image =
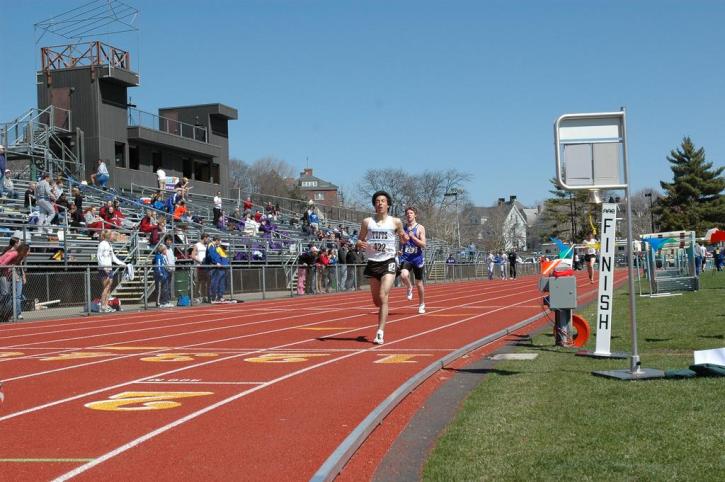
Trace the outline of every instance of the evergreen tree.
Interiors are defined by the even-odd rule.
[[[589,194],[586,190],[566,191],[560,188],[555,179],[550,179],[555,188],[549,192],[554,196],[545,201],[541,221],[541,229],[544,239],[541,241],[548,242],[550,236],[556,236],[571,241],[578,242],[583,240],[588,232],[592,230],[592,225],[598,230],[600,211],[588,202]]]
[[[659,218],[659,226],[662,231],[693,230],[699,235],[703,235],[707,229],[725,224],[725,198],[721,195],[725,187],[725,178],[722,174],[725,167],[713,168],[713,163],[706,161],[704,148],[697,149],[689,137],[684,137],[680,147],[671,151],[667,157],[674,175],[672,182],[660,182],[665,196],[659,200],[654,212]]]

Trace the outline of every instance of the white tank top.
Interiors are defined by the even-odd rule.
[[[374,218],[368,218],[366,240],[367,245],[366,254],[369,261],[385,261],[395,257],[397,240],[395,223],[392,216],[387,216],[384,220],[378,223]]]

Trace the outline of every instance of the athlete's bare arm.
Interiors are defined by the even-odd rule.
[[[369,218],[365,218],[362,222],[359,232],[358,239],[356,243],[356,247],[362,249],[367,249],[367,242],[365,241],[367,237],[367,227]]]
[[[417,236],[411,231],[409,233],[410,238],[415,244],[421,248],[426,248],[426,240],[425,229],[423,225],[419,224],[418,223]]]
[[[409,238],[408,234],[406,234],[401,221],[399,218],[394,218],[395,231],[396,233],[399,237],[401,243],[404,244],[409,240]]]

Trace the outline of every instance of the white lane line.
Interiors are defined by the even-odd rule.
[[[84,318],[83,321],[55,324],[48,326],[40,326],[34,322],[25,322],[20,326],[8,327],[2,330],[2,334],[14,331],[28,331],[24,334],[13,336],[33,336],[59,332],[29,332],[34,329],[52,329],[69,326],[76,327],[82,324],[100,324],[100,322],[118,321],[122,322],[111,326],[104,324],[101,328],[140,324],[160,321],[158,315],[171,312],[168,310],[150,310],[135,314],[126,314],[122,318],[116,315],[94,315],[91,320]],[[214,315],[224,311],[240,312],[238,308],[231,310],[222,310],[212,306],[186,308],[182,311],[190,316],[198,316],[199,314]],[[301,301],[300,299],[290,299],[279,302],[275,300],[264,301],[266,306],[267,302],[274,310],[276,305],[280,305],[280,309],[284,310],[283,305]],[[347,304],[360,302],[351,296],[345,296],[345,300],[340,301],[341,296],[335,298],[336,306]],[[263,310],[266,308],[258,308],[252,304],[252,310]],[[37,323],[51,323],[47,320],[37,320]],[[94,329],[99,327],[79,327],[79,329]],[[0,336],[0,341],[11,337]],[[245,304],[245,312],[249,309]],[[356,298],[359,298],[359,293],[356,293]]]
[[[76,331],[104,329],[109,328],[129,326],[136,326],[149,323],[166,323],[168,320],[168,316],[160,318],[158,315],[165,315],[174,314],[180,316],[174,316],[174,320],[183,319],[188,319],[197,320],[187,323],[165,324],[161,326],[156,326],[135,330],[116,332],[104,332],[108,335],[121,334],[137,331],[145,331],[157,329],[168,329],[196,323],[209,323],[218,320],[218,312],[230,313],[234,313],[241,318],[258,316],[258,314],[247,310],[241,311],[237,309],[233,310],[215,310],[207,312],[195,311],[168,311],[170,310],[152,312],[155,316],[145,320],[128,322],[124,319],[115,318],[115,321],[121,321],[121,323],[109,325],[105,325],[101,327],[95,326],[91,326],[79,327],[75,329],[68,329],[19,334],[10,336],[0,337],[0,340],[7,340],[15,338],[24,338],[42,336],[57,333],[66,333]],[[85,339],[85,337],[76,337],[74,338],[66,338],[53,341],[65,341],[81,339]],[[273,309],[269,311],[281,311],[288,312],[299,310],[281,309]],[[210,319],[200,319],[200,314],[204,316],[210,316]],[[24,346],[38,343],[25,343],[17,346]],[[97,334],[91,336],[103,336],[103,334]],[[323,312],[329,311],[322,308]],[[48,343],[47,340],[42,343]],[[353,303],[352,299],[349,303]],[[359,299],[355,302],[359,303]]]
[[[139,382],[138,384],[160,384],[167,385],[165,384],[178,385],[260,385],[268,382],[237,381],[239,382],[227,382],[197,381],[159,381],[152,380],[148,381]]]
[[[133,353],[120,356],[113,356],[106,358],[85,363],[80,363],[75,365],[26,374],[1,380],[0,381],[6,383],[12,381],[71,370],[73,369],[131,358],[170,351],[166,348],[137,353]],[[313,322],[295,327],[288,327],[260,332],[256,332],[247,336],[256,336],[295,329],[301,326],[309,326],[328,322],[331,320],[322,320],[324,321]],[[190,345],[190,347],[201,346],[205,344],[227,341],[231,339],[237,339],[241,337],[237,336],[231,338]],[[258,323],[267,323],[280,320],[278,319],[273,319],[257,322]],[[358,317],[363,315],[353,315],[348,317],[340,318],[341,320]],[[281,319],[287,319],[295,317],[295,316]],[[214,331],[212,330],[202,330],[205,331]],[[248,326],[248,323],[243,326]]]
[[[73,369],[116,361],[137,356],[143,356],[168,351],[167,347],[156,350],[151,350],[146,352],[129,354],[127,355],[102,359],[75,365],[21,375],[3,380],[5,382],[29,378],[44,375],[61,372]],[[260,332],[189,345],[186,347],[192,347],[201,346],[233,340],[291,330],[306,326],[312,326],[356,317],[362,315],[353,315],[353,316],[334,319],[330,319],[291,327],[285,327],[277,329]],[[198,330],[194,332],[186,332],[181,335],[175,334],[136,340],[120,342],[113,344],[106,344],[107,348],[113,345],[133,343],[140,341],[148,341],[163,338],[173,337],[231,328],[235,327],[266,323],[293,318],[298,315],[293,316],[247,323],[242,325],[230,326],[215,328],[204,330]],[[344,334],[369,328],[369,326],[351,329],[337,333]],[[474,296],[479,296],[478,292],[471,295],[466,295],[453,298],[448,298],[449,301]],[[329,335],[325,337],[312,338],[312,340],[323,339],[328,339],[338,335]],[[507,297],[512,295],[509,294],[491,298],[493,300]],[[399,321],[421,315],[416,314],[394,321]],[[446,308],[438,311],[444,311],[455,308]],[[503,289],[495,292],[500,293]]]
[[[262,348],[249,353],[238,354],[226,357],[211,360],[179,368],[165,372],[149,376],[145,376],[138,379],[99,389],[34,407],[0,417],[0,422],[18,416],[33,412],[84,397],[121,387],[151,378],[158,377],[186,370],[224,361],[242,356],[246,356],[251,353],[261,353],[270,348]],[[279,346],[275,348],[283,348],[313,341],[319,338],[310,338]],[[220,343],[229,340],[215,340],[217,341],[187,345],[190,347],[200,346],[218,342]],[[402,321],[422,315],[415,314],[395,320],[388,321],[391,323]],[[229,338],[235,339],[258,335],[264,333],[258,333]],[[103,363],[116,360],[114,359],[107,359],[89,363],[91,364]],[[316,324],[339,320],[327,320],[310,324]],[[376,325],[369,325],[358,329],[365,329]],[[283,331],[289,328],[284,328],[272,331]],[[148,352],[148,354],[158,353],[158,351]],[[362,315],[354,315],[349,318],[360,316]],[[71,369],[75,367],[67,367],[64,369]],[[135,353],[136,356],[145,354]],[[342,334],[350,332],[348,331],[339,333]],[[471,297],[469,296],[458,297],[460,298]]]

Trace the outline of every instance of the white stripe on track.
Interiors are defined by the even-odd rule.
[[[0,417],[0,422],[12,418],[23,415],[88,396],[136,383],[151,378],[158,377],[186,370],[200,367],[255,353],[262,353],[270,348],[265,348],[246,353],[215,359],[153,375],[144,377],[112,386],[99,389],[34,407]],[[53,371],[65,370],[87,365],[103,363],[133,356],[141,356],[147,354],[157,353],[165,350],[157,350],[144,353],[136,353],[126,356],[113,359],[100,360],[86,364],[78,365],[71,367],[67,367]],[[313,341],[319,339],[315,337],[271,348],[283,348]],[[334,335],[328,335],[328,337],[334,336],[368,328],[375,325],[368,325],[368,326],[350,330],[344,331]],[[207,342],[190,345],[188,347],[202,346],[214,343],[228,341],[223,339],[211,342]],[[394,323],[419,316],[424,316],[415,314],[395,320],[388,321]],[[264,333],[258,333],[229,338],[236,339],[263,334]],[[321,322],[309,323],[314,324],[326,323],[332,320],[326,320]],[[284,328],[272,331],[283,331],[290,328]],[[470,295],[458,298],[470,297]],[[446,309],[454,309],[454,307]],[[352,315],[355,317],[360,315]]]

